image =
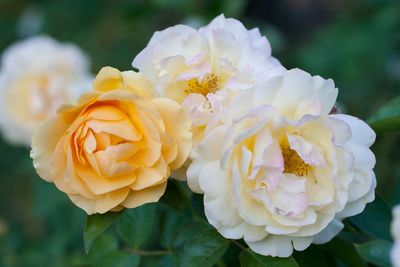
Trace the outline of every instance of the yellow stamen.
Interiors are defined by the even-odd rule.
[[[221,88],[223,82],[221,78],[220,78],[216,75],[212,73],[207,75],[200,81],[198,79],[194,78],[188,81],[186,90],[184,91],[188,94],[195,93],[201,94],[205,96],[209,93],[213,93],[217,91]]]
[[[308,175],[310,167],[310,165],[306,164],[303,160],[298,154],[295,150],[291,149],[287,141],[286,141],[281,144],[281,148],[282,154],[284,161],[284,173],[289,173],[294,174],[297,176],[304,176]]]

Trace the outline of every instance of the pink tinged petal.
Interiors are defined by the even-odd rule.
[[[211,161],[204,166],[200,171],[199,180],[200,187],[204,192],[204,203],[205,213],[208,220],[214,227],[218,229],[221,227],[234,227],[241,223],[243,220],[236,211],[235,199],[232,193],[232,183],[230,179],[229,173],[221,170],[219,165],[219,161]]]
[[[247,179],[241,175],[238,164],[237,160],[234,160],[232,172],[232,181],[233,197],[234,195],[237,211],[244,220],[252,225],[259,226],[263,226],[268,223],[270,217],[268,214],[268,212],[262,204],[252,197],[250,190],[251,185],[246,184],[246,182],[252,184],[254,181],[246,181]]]
[[[334,238],[344,227],[343,223],[339,220],[337,219],[335,219],[331,221],[327,227],[316,235],[314,236],[313,241],[314,244],[323,244],[328,242]]]
[[[368,171],[374,168],[376,161],[375,156],[370,149],[362,145],[361,145],[354,143],[348,143],[345,147],[347,151],[348,151],[353,154],[355,160],[354,165],[355,170],[358,171]]]
[[[334,181],[337,188],[341,190],[348,191],[349,186],[352,181],[354,176],[353,172],[354,168],[354,157],[351,153],[344,149],[340,147],[335,147],[336,155],[336,161],[338,166],[338,170],[337,174],[334,178]]]
[[[367,171],[369,172],[361,173],[357,173],[357,171],[354,175],[354,178],[348,189],[349,194],[348,195],[348,201],[351,202],[355,201],[361,198],[367,194],[368,194],[372,184],[374,183],[375,175],[373,171]]]
[[[288,257],[292,255],[293,251],[293,246],[290,237],[286,236],[269,235],[261,241],[253,242],[246,242],[250,249],[255,252],[262,255],[266,256],[281,257]]]
[[[317,117],[321,115],[322,111],[322,107],[320,102],[316,100],[312,99],[307,99],[302,101],[298,104],[298,105],[293,118],[295,121],[302,120],[300,119],[306,115],[309,115]]]
[[[337,214],[338,219],[339,218],[344,218],[356,215],[362,212],[365,208],[366,204],[372,202],[375,198],[376,178],[374,177],[370,188],[368,192],[368,193],[361,198],[355,201],[347,203],[347,204],[343,210]],[[375,176],[375,175],[371,170],[371,174]]]
[[[287,174],[282,176],[279,182],[278,188],[275,190],[269,190],[269,188],[263,188],[252,191],[253,197],[257,199],[264,204],[264,205],[274,217],[280,218],[287,217],[289,220],[284,219],[285,222],[283,224],[290,226],[298,226],[298,223],[302,224],[296,220],[296,216],[304,212],[308,205],[308,201],[307,196],[305,193],[305,179],[301,179],[294,175]],[[295,219],[291,222],[289,221]]]
[[[326,163],[321,152],[320,152],[316,146],[308,142],[303,138],[299,135],[287,134],[288,141],[291,149],[295,150],[302,160],[309,165],[317,167],[321,167],[326,166]]]
[[[346,123],[342,120],[338,119],[331,115],[329,115],[328,118],[328,123],[331,130],[333,134],[333,143],[336,144],[343,144],[350,140],[352,135],[351,127]]]
[[[352,133],[350,141],[357,144],[364,146],[370,147],[375,141],[376,135],[375,133],[365,122],[358,118],[349,115],[341,114],[334,114],[336,115],[332,115],[328,116],[331,118],[331,117],[342,121],[349,125]]]
[[[250,249],[259,254],[267,256],[280,257],[289,257],[293,252],[293,246],[296,250],[300,251],[304,250],[311,245],[312,237],[293,237],[287,236],[269,235],[264,239],[260,241],[256,242],[245,242],[249,245]]]
[[[242,152],[241,150],[240,170],[240,173],[242,177],[246,178],[248,177],[251,166],[252,154],[253,153],[244,146],[242,146],[241,148]]]
[[[306,185],[309,205],[316,208],[320,208],[326,205],[328,205],[334,201],[335,193],[335,187],[333,182],[334,178],[333,174],[329,168],[314,168],[312,172],[306,180]]]
[[[148,203],[157,202],[161,197],[164,194],[167,184],[166,180],[165,182],[148,188],[137,191],[133,191],[132,189],[127,197],[121,204],[122,205],[127,208],[134,208],[142,205]]]
[[[225,140],[225,136],[227,132],[227,126],[222,126],[216,128],[207,134],[201,142],[193,148],[192,154],[191,156],[193,160],[198,159],[217,160],[222,157],[224,140]]]
[[[263,228],[263,227],[251,225],[244,221],[243,222],[235,226],[221,226],[218,230],[218,232],[226,238],[231,239],[239,239],[243,238],[245,234],[250,240],[258,241],[262,239],[266,236],[268,235]]]
[[[278,144],[273,140],[270,130],[266,127],[261,130],[255,135],[254,152],[253,166],[258,167],[263,167],[267,169],[275,169],[279,171],[283,171],[284,165],[283,157]]]

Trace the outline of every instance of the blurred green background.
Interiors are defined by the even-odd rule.
[[[130,65],[133,58],[147,43],[153,32],[175,24],[182,23],[197,27],[205,24],[220,13],[240,19],[249,28],[257,26],[268,38],[271,43],[274,55],[288,68],[296,67],[326,78],[332,78],[339,89],[339,104],[343,111],[366,120],[384,103],[400,94],[400,2],[396,0],[335,1],[331,0],[277,0],[273,1],[253,0],[201,0],[191,1],[169,0],[123,0],[117,1],[95,0],[45,0],[39,1],[17,0],[0,0],[0,52],[15,41],[31,35],[45,33],[61,41],[69,41],[77,44],[91,57],[93,74],[103,66],[109,65],[122,69],[131,69]],[[72,205],[64,194],[56,190],[54,186],[43,181],[36,176],[29,155],[29,149],[12,147],[0,140],[0,266],[69,266],[78,265],[83,255],[82,229],[85,218],[84,212]],[[400,132],[395,132],[379,136],[373,148],[377,158],[376,172],[378,181],[378,193],[391,205],[400,202]]]

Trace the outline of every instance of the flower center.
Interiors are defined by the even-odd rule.
[[[217,91],[222,87],[223,81],[221,78],[216,75],[212,73],[211,74],[207,74],[203,79],[199,81],[198,79],[194,78],[188,81],[187,83],[187,87],[184,91],[188,94],[194,93],[201,94],[205,96],[209,93],[213,93]]]
[[[288,145],[286,141],[284,144],[281,144],[281,148],[282,154],[284,161],[284,173],[287,173],[294,174],[297,176],[304,176],[308,175],[310,166],[303,161],[296,151],[290,148],[289,143]]]

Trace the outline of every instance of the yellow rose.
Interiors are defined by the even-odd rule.
[[[156,202],[164,193],[171,170],[181,167],[190,153],[192,145],[191,125],[190,120],[179,104],[170,99],[160,98],[152,98],[152,89],[149,82],[140,74],[130,71],[122,72],[110,67],[105,67],[98,74],[93,84],[95,90],[82,96],[74,106],[66,106],[59,109],[57,116],[38,127],[33,136],[31,156],[38,174],[46,181],[53,182],[61,191],[65,192],[74,203],[89,214],[120,210],[124,208],[133,208],[149,202]]]

